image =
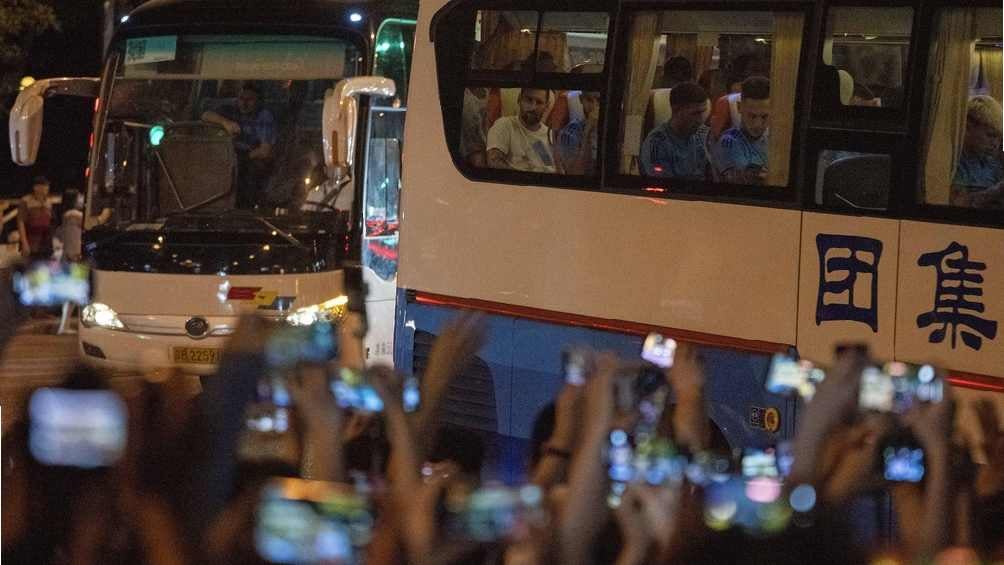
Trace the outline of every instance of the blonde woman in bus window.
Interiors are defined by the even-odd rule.
[[[550,100],[550,91],[542,89],[522,88],[519,95],[517,116],[504,116],[495,121],[487,135],[487,153],[489,167],[543,173],[555,173],[556,168],[550,141],[550,129],[541,122]]]
[[[991,96],[981,95],[970,98],[968,105],[965,131],[962,150],[953,181],[951,204],[958,206],[965,206],[983,208],[989,207],[1000,208],[1002,203],[1002,181],[1004,181],[1004,154],[1002,154],[1002,106]]]

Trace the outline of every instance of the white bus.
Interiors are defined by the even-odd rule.
[[[477,365],[451,400],[454,421],[518,439],[529,437],[533,417],[561,386],[560,351],[577,342],[637,355],[643,335],[652,330],[703,344],[709,368],[710,418],[732,446],[774,443],[794,432],[797,402],[767,393],[762,387],[770,353],[795,349],[804,358],[828,365],[836,343],[866,341],[876,359],[941,365],[964,397],[1004,388],[1004,214],[991,186],[1001,178],[1002,9],[998,2],[815,2],[549,1],[432,0],[421,3],[407,134],[413,140],[404,154],[403,213],[396,354],[397,366],[421,372],[429,341],[457,308],[491,312],[490,337]],[[996,177],[980,185],[964,181],[959,163],[974,156],[966,132],[967,104],[976,95],[998,107],[996,118],[980,123],[997,145],[978,156]],[[743,127],[735,91],[751,75],[770,85],[760,111],[770,115],[766,137]],[[688,126],[686,111],[706,99],[700,120]],[[744,175],[727,175],[729,162],[743,168]]]
[[[37,152],[45,97],[62,94],[95,97],[94,130],[87,179],[84,253],[95,269],[95,301],[82,309],[79,343],[85,361],[112,369],[175,366],[196,374],[211,374],[240,313],[255,310],[276,321],[303,324],[343,314],[352,277],[368,282],[370,360],[390,359],[395,299],[397,203],[406,83],[414,30],[414,13],[384,11],[375,3],[336,4],[311,0],[279,3],[265,10],[221,1],[153,0],[124,17],[115,34],[100,78],[43,79],[20,94],[10,120],[14,162],[30,166]]]

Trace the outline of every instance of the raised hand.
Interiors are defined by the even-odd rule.
[[[977,415],[982,432],[983,448],[987,461],[978,468],[975,486],[977,495],[986,498],[992,497],[1004,490],[1004,432],[1001,428],[996,407],[993,402],[988,399],[980,399],[973,404],[973,408]]]

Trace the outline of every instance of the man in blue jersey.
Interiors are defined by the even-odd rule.
[[[768,131],[770,112],[770,80],[761,76],[753,76],[744,80],[741,87],[741,98],[738,104],[738,110],[741,117],[741,125],[727,130],[714,145],[712,152],[712,165],[715,169],[720,180],[730,183],[741,184],[763,184],[766,179],[768,163]]]
[[[709,128],[703,124],[708,98],[703,88],[692,82],[683,82],[674,87],[670,94],[671,119],[648,134],[642,145],[639,158],[642,175],[653,177],[667,177],[700,180],[704,180],[708,162],[705,144]]]
[[[951,205],[983,208],[992,207],[999,208],[1004,200],[1004,192],[1001,185],[1004,180],[1004,155],[1001,150],[1002,140],[1002,110],[1000,104],[991,96],[982,95],[971,98],[968,104],[965,131],[961,153],[952,184]]]
[[[273,150],[277,137],[275,123],[272,113],[267,109],[259,106],[259,88],[252,82],[242,84],[235,104],[225,105],[210,111],[205,111],[201,117],[202,121],[219,125],[232,135],[238,162],[237,201],[238,208],[251,208],[256,205],[271,166]]]

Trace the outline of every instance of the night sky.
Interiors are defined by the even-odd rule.
[[[0,197],[18,196],[28,192],[31,178],[39,173],[51,178],[53,192],[58,193],[69,187],[83,188],[93,105],[93,100],[73,97],[55,97],[46,100],[43,135],[38,161],[33,167],[17,167],[11,161],[6,119],[0,150]],[[63,76],[97,76],[101,65],[102,17],[101,2],[96,0],[52,0],[62,29],[47,32],[35,40],[30,50],[25,74],[40,78]],[[3,102],[8,109],[13,103],[13,97]]]

